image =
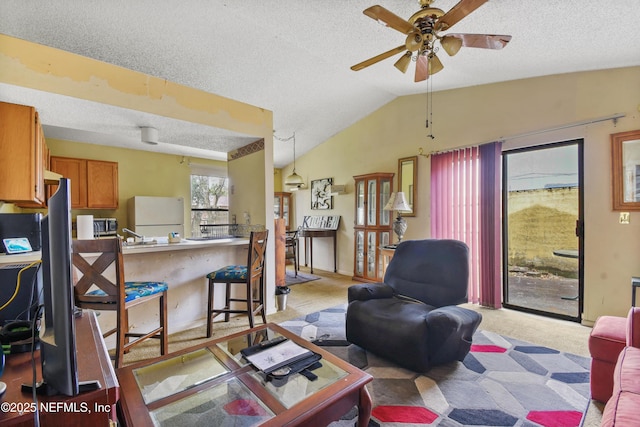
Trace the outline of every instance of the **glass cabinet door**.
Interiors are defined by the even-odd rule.
[[[391,222],[391,215],[392,211],[385,210],[383,209],[389,201],[391,194],[391,179],[382,179],[380,182],[380,225],[389,225]]]
[[[364,248],[364,231],[358,230],[356,233],[355,243],[356,247],[356,252],[355,269],[356,275],[362,276],[364,273],[364,253],[365,255]]]
[[[373,278],[376,277],[377,253],[376,246],[377,236],[377,232],[371,231],[367,233],[367,274],[366,272],[367,277]]]
[[[274,199],[274,217],[275,219],[279,219],[280,217],[280,200],[281,200],[280,196],[275,196]]]
[[[283,197],[282,202],[283,217],[285,220],[285,225],[288,230],[289,228],[289,197]]]
[[[375,179],[367,180],[367,207],[366,205],[367,213],[367,225],[377,225],[377,214],[376,216],[377,207],[376,203],[377,199],[376,186],[377,182]]]
[[[364,181],[356,181],[356,225],[365,225],[365,206]]]

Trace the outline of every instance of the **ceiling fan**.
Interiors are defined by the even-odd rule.
[[[415,82],[426,80],[431,75],[441,71],[444,67],[436,55],[437,49],[436,40],[451,57],[455,55],[461,47],[470,47],[490,49],[502,49],[511,39],[511,35],[467,34],[457,33],[439,34],[447,30],[489,0],[461,0],[450,10],[446,13],[440,9],[431,7],[432,0],[419,0],[421,8],[406,21],[378,4],[364,10],[364,14],[406,35],[406,39],[404,44],[366,60],[351,67],[353,71],[358,71],[401,52],[407,50],[396,62],[394,66],[405,74],[412,60],[416,61]]]

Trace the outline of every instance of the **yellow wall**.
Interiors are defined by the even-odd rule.
[[[183,160],[182,156],[170,155],[144,151],[51,139],[47,139],[47,144],[53,156],[58,156],[113,161],[118,163],[119,195],[119,208],[115,210],[74,210],[72,214],[74,218],[79,214],[90,214],[96,217],[117,217],[119,229],[130,226],[127,221],[127,201],[134,196],[184,197],[185,203],[185,236],[189,236],[191,228],[188,222],[190,215],[190,178],[191,170],[187,162]],[[226,163],[213,160],[192,158],[192,161],[202,164],[226,167]]]
[[[551,128],[619,113],[627,114],[615,124],[609,121],[504,141],[505,149],[584,137],[585,201],[585,303],[583,315],[586,324],[605,314],[624,316],[630,306],[630,276],[640,275],[640,213],[631,213],[631,225],[619,225],[617,212],[611,211],[610,134],[640,128],[640,67],[618,69],[558,75],[492,84],[433,93],[433,132],[435,140],[427,138],[429,132],[424,126],[426,111],[426,96],[422,94],[397,98],[296,160],[296,170],[309,184],[310,180],[332,177],[335,184],[347,184],[348,194],[334,196],[334,209],[320,214],[342,216],[338,237],[338,270],[344,274],[353,275],[353,243],[354,201],[352,176],[372,172],[397,172],[397,158],[416,155],[420,146],[426,152],[479,144],[518,134]],[[429,238],[430,162],[421,155],[418,160],[418,176],[417,217],[406,218],[408,226],[405,239]],[[332,253],[328,239],[318,239],[314,244],[314,268],[333,270]],[[307,188],[294,193],[295,223],[300,224],[304,215],[321,213],[310,209],[310,196]],[[292,172],[290,164],[281,172],[284,177]]]

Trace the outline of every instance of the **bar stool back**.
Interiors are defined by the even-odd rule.
[[[208,274],[207,338],[212,336],[212,322],[216,315],[225,314],[225,322],[229,321],[230,314],[247,314],[249,318],[249,327],[254,328],[254,315],[260,313],[264,323],[266,323],[264,285],[264,268],[268,234],[268,230],[259,232],[253,231],[250,236],[248,259],[246,265],[229,265]],[[225,283],[225,308],[214,309],[214,283]],[[231,284],[240,284],[245,286],[246,296],[242,298],[231,298]],[[230,304],[234,302],[247,304],[245,308],[233,308]]]
[[[164,282],[125,282],[124,265],[122,250],[122,243],[120,237],[112,239],[80,240],[73,240],[73,264],[83,275],[75,281],[74,289],[75,303],[77,307],[85,309],[116,311],[117,321],[115,328],[103,334],[105,338],[116,332],[115,368],[122,367],[124,354],[132,347],[149,338],[159,339],[161,356],[168,353],[167,324],[167,293],[168,285]],[[128,313],[132,307],[146,303],[155,300],[159,305],[159,326],[148,333],[134,333],[129,331],[129,324]],[[115,266],[115,282],[104,275],[105,271],[113,265]],[[130,342],[129,338],[137,338]],[[88,260],[94,258],[93,262]]]

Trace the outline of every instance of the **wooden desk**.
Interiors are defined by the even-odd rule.
[[[307,251],[309,251],[310,257],[310,273],[313,274],[313,238],[324,237],[331,237],[333,240],[334,272],[337,272],[337,251],[336,240],[337,230],[329,229],[319,229],[301,228],[300,231],[300,237],[303,237],[305,240],[305,266],[307,266]],[[307,245],[307,241],[309,242]]]
[[[119,397],[119,386],[94,313],[85,311],[82,317],[76,319],[76,337],[78,372],[79,381],[98,380],[102,387],[98,390],[86,392],[74,397],[61,395],[51,396],[38,396],[39,408],[48,407],[50,412],[40,410],[40,422],[42,426],[68,426],[87,427],[110,426],[110,420],[116,420],[114,407]],[[7,390],[0,400],[0,404],[11,405],[0,411],[0,426],[34,426],[34,419],[32,394],[20,391],[23,383],[32,384],[31,353],[23,353],[7,355],[5,369],[1,379],[7,384]],[[41,381],[41,371],[40,350],[36,351],[37,378]],[[19,408],[27,409],[21,413],[15,409]]]
[[[341,417],[354,407],[358,406],[358,427],[366,427],[370,423],[371,399],[365,385],[373,379],[371,375],[360,370],[321,348],[275,324],[268,324],[204,343],[163,356],[118,369],[117,374],[121,384],[121,397],[118,406],[124,426],[141,427],[154,427],[152,416],[162,425],[191,425],[206,419],[208,425],[259,425],[264,427],[325,426]],[[240,353],[244,348],[281,335],[322,356],[319,367],[312,372],[318,377],[312,381],[299,374],[294,374],[285,381],[270,380],[246,361]]]

